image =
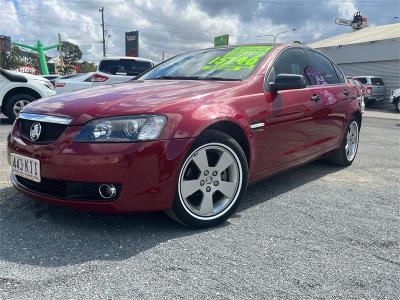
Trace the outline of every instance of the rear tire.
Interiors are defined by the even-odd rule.
[[[400,112],[400,97],[397,97],[394,102],[395,106],[397,112]]]
[[[358,150],[360,126],[359,122],[356,118],[352,118],[347,127],[345,134],[341,143],[340,147],[331,154],[328,158],[330,161],[338,165],[344,166],[348,166],[352,164],[356,156]]]
[[[366,108],[370,108],[371,104],[372,104],[376,101],[372,100],[370,100],[367,98],[364,99],[365,105]]]
[[[33,96],[26,94],[18,94],[11,96],[7,101],[5,105],[4,114],[12,121],[14,121],[17,117],[22,109],[27,105],[33,101],[36,100]]]
[[[214,130],[209,130],[199,137],[190,149],[182,166],[178,180],[177,188],[172,209],[167,214],[173,219],[184,225],[192,227],[203,228],[219,225],[229,218],[235,211],[244,197],[247,188],[248,166],[246,157],[244,151],[234,139],[224,133]]]

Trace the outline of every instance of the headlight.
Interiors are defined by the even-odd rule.
[[[75,139],[76,142],[129,142],[140,141],[157,140],[159,137],[166,123],[166,117],[159,115],[142,115],[138,116],[133,116],[113,117],[94,120],[89,122],[83,127],[78,135]]]

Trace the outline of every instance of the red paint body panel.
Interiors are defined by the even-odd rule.
[[[109,182],[122,184],[122,190],[117,199],[110,202],[89,202],[84,199],[78,200],[58,199],[33,192],[13,182],[16,188],[32,197],[54,204],[85,210],[92,210],[104,212],[135,212],[165,210],[171,208],[180,168],[193,142],[205,129],[221,121],[233,123],[241,128],[249,143],[249,181],[253,182],[316,158],[338,147],[343,136],[348,121],[354,113],[360,110],[356,95],[356,87],[350,84],[312,86],[299,90],[280,91],[275,95],[264,91],[264,76],[279,53],[288,46],[283,45],[273,49],[245,81],[170,80],[150,80],[142,82],[132,82],[66,94],[36,101],[25,108],[24,112],[70,117],[73,121],[56,143],[45,145],[33,144],[19,134],[17,122],[8,141],[8,151],[41,160],[41,172],[43,177],[62,180],[86,182]],[[147,113],[166,115],[168,119],[159,141],[135,143],[75,143],[74,138],[85,123],[96,118]],[[265,124],[264,128],[252,130],[249,125],[261,122]],[[321,95],[321,101],[313,102],[309,99],[314,95]],[[345,89],[351,93],[348,97],[342,93]]]
[[[185,139],[165,140],[145,143],[105,144],[73,143],[73,139],[81,126],[71,126],[63,134],[59,141],[53,145],[34,145],[19,135],[18,130],[14,129],[9,140],[9,148],[12,152],[41,160],[41,177],[68,181],[85,182],[108,182],[116,184],[122,184],[122,190],[119,196],[115,201],[107,202],[98,202],[79,200],[64,200],[51,197],[38,195],[18,186],[19,190],[26,191],[28,195],[34,196],[51,204],[59,204],[78,209],[108,212],[131,212],[165,210],[170,208],[173,199],[180,163],[191,145],[193,139]]]

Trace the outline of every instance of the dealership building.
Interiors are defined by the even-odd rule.
[[[317,49],[334,60],[348,76],[367,75],[381,77],[386,86],[386,97],[388,98],[392,89],[400,88],[400,23],[380,26],[369,27],[342,34],[308,45]]]

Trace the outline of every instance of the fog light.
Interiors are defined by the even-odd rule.
[[[117,190],[115,186],[111,184],[112,185],[105,184],[101,184],[99,188],[99,193],[102,198],[106,199],[110,199],[116,196]]]

